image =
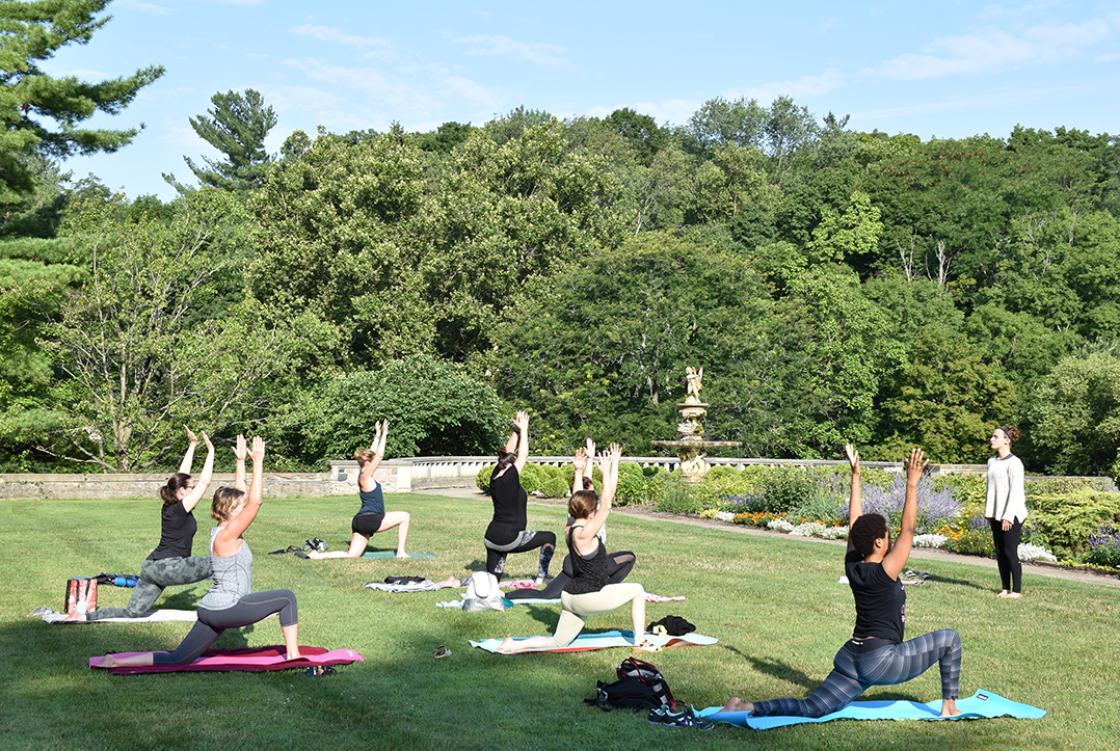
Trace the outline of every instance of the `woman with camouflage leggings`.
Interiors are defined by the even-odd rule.
[[[192,511],[206,491],[212,476],[214,456],[214,446],[204,432],[202,438],[208,451],[201,475],[196,483],[190,474],[198,438],[187,428],[189,444],[177,473],[171,476],[160,490],[163,505],[161,513],[161,537],[158,545],[142,564],[138,582],[126,608],[101,608],[88,613],[71,616],[68,620],[95,620],[118,617],[139,618],[147,613],[166,587],[193,583],[211,578],[212,572],[210,555],[192,556],[192,543],[198,526]],[[243,459],[246,449],[243,438],[235,450]]]

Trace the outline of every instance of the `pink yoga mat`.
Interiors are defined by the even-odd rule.
[[[257,672],[298,669],[314,666],[348,664],[363,660],[362,655],[350,649],[328,650],[322,647],[300,646],[301,659],[287,660],[283,658],[284,646],[264,647],[227,650],[209,650],[191,663],[182,665],[169,664],[145,666],[118,667],[108,668],[109,672],[118,675],[129,675],[149,673],[208,671],[238,671]],[[100,669],[101,656],[89,657],[89,668]],[[117,655],[139,654],[135,652],[124,652]]]

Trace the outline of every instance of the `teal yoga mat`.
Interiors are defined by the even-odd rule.
[[[377,551],[365,551],[361,557],[365,558],[384,559],[396,557],[395,551],[379,550]],[[414,552],[409,554],[409,558],[436,558],[436,554],[431,552],[422,552],[418,553]]]
[[[1007,717],[1019,719],[1038,719],[1046,716],[1046,711],[1030,705],[1016,702],[986,690],[979,690],[972,696],[958,700],[957,705],[961,714],[952,718],[943,718],[939,716],[941,700],[924,703],[898,700],[890,701],[855,701],[836,712],[817,718],[779,716],[751,717],[744,712],[719,713],[720,707],[710,707],[700,711],[698,715],[713,721],[747,727],[758,730],[765,730],[805,723],[823,723],[842,719],[861,720],[962,720]]]

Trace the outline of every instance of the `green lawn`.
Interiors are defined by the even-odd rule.
[[[367,659],[328,678],[310,679],[301,673],[114,676],[86,669],[87,656],[106,652],[174,647],[188,624],[51,626],[25,616],[34,606],[60,607],[66,577],[109,571],[134,572],[158,538],[158,501],[0,501],[0,562],[7,589],[0,599],[0,654],[4,655],[0,723],[7,747],[227,748],[665,748],[694,747],[978,749],[1116,748],[1120,714],[1118,595],[1116,589],[1029,576],[1021,602],[998,600],[993,593],[994,572],[973,566],[921,561],[941,581],[908,591],[909,636],[950,625],[960,630],[965,648],[961,696],[983,688],[1045,708],[1051,714],[1040,722],[1003,720],[951,723],[836,723],[760,733],[726,726],[705,732],[652,727],[640,713],[595,711],[582,702],[629,652],[617,650],[568,655],[494,656],[468,647],[468,638],[549,633],[558,615],[556,607],[518,607],[504,613],[464,613],[432,606],[455,591],[393,595],[364,590],[363,583],[391,574],[460,575],[483,556],[481,537],[489,516],[489,501],[396,495],[387,504],[413,512],[412,549],[436,551],[437,560],[307,561],[264,553],[320,535],[334,547],[344,545],[357,499],[270,499],[248,535],[256,555],[255,588],[291,587],[299,596],[301,643],[359,650]],[[829,672],[833,653],[851,632],[852,604],[848,588],[837,584],[842,548],[623,517],[610,521],[610,547],[634,549],[639,559],[631,578],[660,594],[687,594],[687,602],[650,605],[649,615],[681,614],[721,641],[719,646],[673,650],[651,656],[680,698],[703,708],[736,693],[747,699],[806,694]],[[927,700],[939,698],[937,670],[909,683],[868,695]],[[219,646],[279,644],[278,624],[274,621],[223,636]],[[563,508],[533,505],[530,526],[561,531]],[[161,605],[191,607],[205,587],[171,589]],[[511,556],[511,575],[535,572],[534,554]],[[592,621],[592,628],[626,628],[627,612]],[[105,588],[102,605],[124,604],[130,591]],[[207,514],[200,512],[195,552],[203,551]],[[452,648],[452,657],[437,662],[430,655],[439,644]]]

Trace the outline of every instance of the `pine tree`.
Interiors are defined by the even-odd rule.
[[[202,157],[205,166],[198,165],[188,157],[184,157],[189,167],[202,184],[234,191],[248,190],[261,185],[272,161],[265,149],[264,142],[268,132],[277,124],[277,117],[271,106],[266,105],[260,93],[248,88],[243,94],[238,92],[215,93],[211,100],[213,106],[206,115],[190,118],[190,123],[195,132],[225,156],[225,160],[217,161]]]
[[[74,76],[52,77],[41,70],[40,65],[67,44],[86,44],[112,17],[100,15],[110,0],[10,0],[0,3],[0,124],[0,204],[16,204],[33,186],[30,155],[37,153],[48,158],[61,159],[72,155],[114,151],[130,143],[143,126],[120,130],[82,128],[81,124],[97,112],[116,115],[132,102],[139,90],[161,77],[163,66],[149,66],[127,76],[90,84]]]

